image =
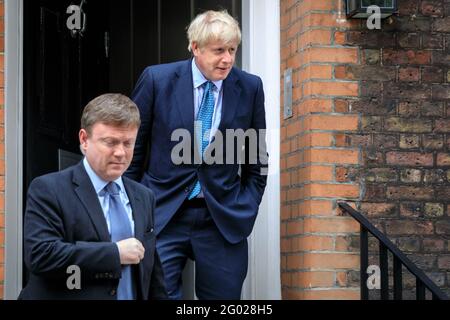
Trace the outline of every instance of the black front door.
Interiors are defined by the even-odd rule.
[[[107,14],[102,13],[108,0],[91,1],[82,6],[88,18],[96,16],[90,24],[86,19],[86,29],[83,36],[71,33],[66,24],[69,14],[65,13],[72,1],[66,0],[25,0],[24,15],[24,130],[25,145],[24,150],[24,178],[25,190],[34,177],[58,169],[58,150],[64,150],[79,154],[77,135],[82,107],[89,99],[109,89],[109,59],[104,45],[108,30]]]

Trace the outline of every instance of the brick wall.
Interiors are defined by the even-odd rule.
[[[357,133],[360,125],[360,115],[343,111],[339,101],[358,98],[360,88],[358,81],[338,78],[336,69],[342,65],[359,65],[360,59],[358,46],[343,46],[343,30],[359,25],[358,21],[338,22],[338,0],[305,0],[301,1],[281,0],[281,74],[288,68],[293,68],[293,117],[286,120],[281,119],[281,243],[282,295],[284,299],[359,299],[359,287],[350,281],[349,274],[359,268],[359,256],[347,242],[349,235],[359,232],[359,225],[348,217],[340,216],[335,206],[338,199],[359,200],[362,190],[357,182],[344,179],[347,169],[360,166],[361,156],[358,146],[342,144],[346,134]]]
[[[4,231],[5,223],[4,202],[5,180],[5,166],[4,143],[4,1],[0,0],[0,299],[3,299],[4,295],[4,252],[5,230]]]
[[[338,21],[338,0],[298,1],[281,0],[282,72],[289,67],[294,69],[294,117],[282,122],[281,142],[282,150],[281,166],[282,178],[282,278],[283,298],[359,298],[353,288],[358,287],[358,230],[356,225],[336,212],[336,199],[356,200],[356,206],[418,264],[436,283],[447,291],[450,284],[450,134],[450,104],[450,0],[399,0],[399,15],[383,21],[381,30],[367,30],[364,20]],[[413,285],[412,279],[406,275],[405,285]]]
[[[342,139],[344,146],[360,145],[363,157],[363,167],[350,169],[344,181],[360,182],[364,189],[360,208],[404,251],[440,286],[447,289],[450,285],[450,218],[450,152],[450,121],[447,117],[450,113],[450,51],[450,0],[399,0],[399,15],[383,22],[382,30],[372,31],[350,30],[343,35],[344,44],[361,47],[361,64],[343,64],[336,69],[336,78],[359,81],[361,87],[360,98],[356,100],[343,99],[339,102],[344,113],[361,115],[361,126],[357,133],[346,134]]]

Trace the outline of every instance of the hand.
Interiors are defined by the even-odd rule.
[[[129,239],[122,240],[116,243],[117,244],[120,256],[120,261],[122,265],[137,264],[141,261],[144,257],[145,250],[141,242],[135,238],[127,238]]]

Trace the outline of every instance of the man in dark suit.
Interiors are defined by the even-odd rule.
[[[24,247],[25,261],[30,273],[29,280],[18,299],[103,299],[120,300],[166,298],[161,265],[155,246],[154,217],[155,197],[150,190],[122,175],[131,162],[135,140],[140,121],[139,112],[135,104],[128,98],[119,94],[105,94],[89,102],[83,112],[79,136],[81,149],[85,157],[79,164],[57,173],[52,173],[36,178],[29,186],[24,225]]]
[[[193,54],[193,59],[145,68],[132,95],[139,108],[142,122],[139,131],[133,160],[126,174],[153,190],[156,196],[155,225],[157,236],[157,249],[161,258],[169,298],[182,299],[181,281],[182,271],[188,258],[195,260],[196,296],[201,299],[239,299],[247,271],[248,259],[247,237],[251,233],[266,184],[267,156],[265,145],[265,115],[263,85],[260,78],[233,67],[236,53],[241,37],[238,23],[226,12],[208,11],[194,18],[188,30],[189,49]],[[245,160],[240,157],[244,149]]]

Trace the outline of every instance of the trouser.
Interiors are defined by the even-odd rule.
[[[159,234],[157,240],[157,248],[162,264],[167,291],[170,299],[182,299],[182,273],[188,258],[195,260],[195,287],[197,298],[204,300],[227,299],[240,299],[242,287],[247,272],[248,262],[248,248],[246,239],[236,244],[229,244],[221,234],[215,224],[206,206],[204,199],[186,200],[166,227]]]

